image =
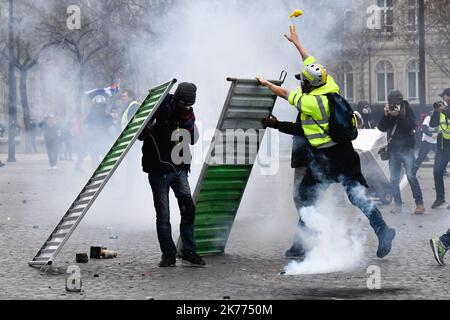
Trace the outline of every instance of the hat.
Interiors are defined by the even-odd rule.
[[[174,95],[174,99],[176,103],[180,103],[184,106],[192,106],[196,101],[196,97],[197,87],[192,83],[188,83],[184,82],[179,84],[177,89]]]
[[[359,101],[358,104],[358,108],[361,109],[365,108],[366,107],[370,107],[369,101],[363,100],[361,101]]]
[[[446,96],[450,96],[450,88],[445,89],[439,96],[442,97]]]
[[[403,101],[404,100],[403,95],[399,90],[394,90],[390,92],[388,96],[388,100],[389,104],[401,104]]]

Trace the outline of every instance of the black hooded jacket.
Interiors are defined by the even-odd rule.
[[[295,123],[278,121],[276,128],[281,132],[289,135],[293,135],[292,157],[291,158],[291,167],[295,169],[296,168],[307,167],[308,161],[309,150],[312,148],[304,133],[303,129],[301,125],[300,113],[297,118]]]
[[[400,113],[398,117],[387,116],[383,114],[383,116],[380,121],[377,128],[383,132],[388,132],[388,137],[390,137],[392,130],[397,122],[397,127],[392,139],[390,146],[390,152],[396,152],[407,151],[415,148],[415,130],[417,126],[416,123],[416,118],[414,113],[407,101],[403,101],[401,108],[406,111]]]
[[[185,170],[190,171],[192,156],[188,146],[183,149],[189,153],[185,156],[182,151],[179,155],[190,160],[186,163],[176,164],[172,161],[172,152],[174,148],[180,142],[176,141],[172,141],[172,134],[180,129],[186,129],[190,134],[190,138],[189,145],[194,145],[198,139],[198,132],[195,123],[195,117],[191,108],[192,116],[184,120],[173,110],[172,101],[173,95],[168,95],[159,108],[154,116],[150,121],[153,125],[151,130],[142,134],[138,139],[144,142],[142,149],[143,155],[142,160],[143,172],[156,174],[160,173],[164,174],[168,173],[179,172]]]

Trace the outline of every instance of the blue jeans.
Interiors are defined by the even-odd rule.
[[[442,243],[446,248],[446,249],[450,249],[450,230],[448,230],[447,233],[440,237],[440,240]]]
[[[402,164],[403,164],[412,193],[415,200],[416,205],[423,205],[423,199],[421,190],[420,185],[416,176],[415,163],[415,158],[414,149],[404,151],[395,151],[391,152],[389,163],[390,175],[390,181],[392,190],[392,194],[394,198],[395,205],[401,207],[403,203],[402,202],[401,194],[400,189],[400,178],[401,168]]]
[[[436,200],[446,201],[445,200],[444,175],[447,166],[450,159],[450,147],[443,150],[437,149],[436,156],[434,166],[434,176],[436,192]]]
[[[187,254],[195,252],[196,248],[196,244],[194,236],[194,230],[195,208],[192,200],[190,187],[188,181],[188,175],[187,171],[183,171],[179,174],[173,173],[164,174],[160,173],[149,174],[149,181],[152,189],[155,209],[157,214],[157,232],[161,250],[164,256],[173,257],[177,255],[177,249],[172,238],[172,230],[170,220],[169,193],[170,189],[174,190],[175,195],[178,200],[181,215],[180,234],[183,246],[182,253]]]

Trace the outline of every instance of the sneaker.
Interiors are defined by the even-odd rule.
[[[395,237],[396,233],[395,229],[385,226],[382,228],[376,233],[379,241],[379,243],[377,253],[378,258],[382,258],[388,255],[391,250],[392,246],[392,242]]]
[[[434,209],[436,209],[442,206],[445,202],[444,200],[437,200],[432,204],[431,208]]]
[[[182,257],[182,263],[186,265],[197,267],[204,267],[206,264],[204,260],[196,253],[195,252],[193,253],[187,254],[183,254]]]
[[[176,257],[174,256],[167,256],[163,255],[162,258],[162,259],[159,264],[159,267],[162,268],[171,267],[175,267],[176,265]]]
[[[418,215],[424,214],[425,212],[425,206],[422,204],[419,205],[418,204],[414,213]]]
[[[288,259],[298,260],[303,261],[305,258],[305,250],[292,247],[286,251],[285,254],[285,258]]]
[[[430,244],[433,251],[434,256],[438,264],[442,266],[445,265],[444,259],[445,253],[446,255],[447,250],[441,242],[439,238],[435,238],[430,240]]]
[[[390,212],[393,214],[398,214],[402,213],[402,207],[400,206],[394,206],[394,207]]]

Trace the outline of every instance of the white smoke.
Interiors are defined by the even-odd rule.
[[[365,252],[366,234],[364,230],[362,221],[365,219],[357,209],[357,216],[348,214],[348,209],[340,208],[336,204],[336,200],[329,196],[321,197],[318,205],[314,207],[301,208],[300,215],[308,228],[299,228],[297,232],[307,253],[304,262],[291,261],[285,268],[286,275],[316,274],[320,274],[336,272],[347,272],[355,270],[364,265],[366,261]],[[339,197],[345,197],[345,192],[338,193],[332,192]],[[359,193],[361,188],[356,188],[355,192]]]

